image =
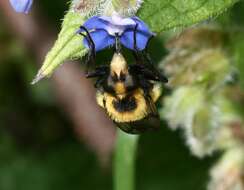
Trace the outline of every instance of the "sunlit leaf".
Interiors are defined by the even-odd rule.
[[[145,0],[141,9],[140,8],[139,16],[148,23],[151,29],[156,32],[160,32],[177,27],[183,27],[197,23],[217,16],[226,10],[230,7],[239,0]]]
[[[82,37],[80,35],[76,34],[76,32],[79,28],[79,27],[84,21],[84,17],[79,14],[72,12],[68,12],[64,18],[62,26],[62,29],[58,36],[58,38],[54,44],[53,48],[49,51],[45,59],[43,64],[36,77],[33,81],[32,83],[34,84],[43,78],[52,74],[57,67],[61,65],[64,61],[71,59],[79,58],[83,56],[87,51],[83,45],[82,41]]]

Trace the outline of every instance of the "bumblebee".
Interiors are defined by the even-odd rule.
[[[87,75],[88,78],[97,77],[97,80],[95,84],[97,91],[96,97],[98,105],[105,109],[110,118],[117,123],[120,124],[135,122],[143,119],[147,117],[154,117],[158,116],[156,108],[155,103],[161,95],[161,84],[158,82],[167,82],[167,80],[164,76],[158,75],[145,65],[143,64],[137,64],[128,65],[125,59],[121,53],[115,52],[110,65],[101,66],[97,68],[92,72]]]
[[[87,78],[96,78],[95,87],[97,89],[96,98],[98,105],[105,109],[107,113],[113,121],[117,123],[122,130],[129,133],[139,133],[147,129],[138,126],[134,127],[136,122],[149,117],[157,117],[158,115],[155,104],[161,94],[161,83],[164,83],[168,81],[166,77],[159,72],[153,65],[148,54],[137,50],[136,41],[136,33],[137,25],[134,32],[134,49],[133,54],[135,58],[135,63],[128,65],[127,62],[122,54],[119,36],[115,36],[115,49],[113,57],[109,65],[104,65],[97,67],[92,71],[87,73]],[[87,32],[87,38],[90,42],[91,52],[95,51],[95,44],[93,43],[88,31]],[[93,53],[88,56],[93,57],[93,63],[94,61],[94,53]],[[129,123],[134,123],[131,126],[125,125]]]

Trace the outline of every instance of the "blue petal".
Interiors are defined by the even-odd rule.
[[[26,15],[29,11],[32,5],[33,1],[34,0],[10,0],[10,2],[15,11],[21,13],[26,13]]]
[[[149,40],[152,36],[152,34],[151,33],[137,32],[136,33],[136,48],[141,51],[145,49]],[[123,36],[122,34],[120,41],[121,40],[122,45],[129,49],[134,50],[135,50],[134,45],[134,32],[133,30],[129,30],[125,32],[124,32]]]
[[[109,46],[114,45],[115,41],[115,40],[114,36],[109,34],[109,29],[113,29],[117,27],[120,27],[120,25],[115,25],[111,23],[107,20],[102,17],[96,16],[89,18],[83,25],[91,34],[91,36],[94,42],[96,47],[96,51],[99,51]],[[154,35],[145,23],[137,17],[131,17],[130,19],[136,23],[137,24],[136,39],[137,40],[136,45],[138,50],[142,50],[145,49],[149,39]],[[120,38],[121,42],[126,48],[134,50],[134,31],[135,25],[129,24],[127,25],[123,25],[124,29]],[[84,46],[89,47],[86,39],[84,39]],[[76,32],[78,33],[84,32],[84,31],[81,27],[81,29]]]
[[[90,35],[95,45],[95,50],[96,52],[104,49],[115,44],[115,39],[114,37],[109,35],[106,31],[102,30],[95,30],[97,31],[90,32]],[[89,43],[85,37],[83,41],[83,42],[86,48],[89,48]]]
[[[97,16],[93,16],[84,23],[83,26],[86,27],[87,30],[100,29],[106,30],[107,27],[109,23],[108,22],[101,19]]]
[[[136,23],[138,26],[137,25],[136,36],[136,48],[139,50],[144,50],[146,47],[149,40],[153,35],[154,37],[154,33],[152,33],[147,25],[141,20],[137,17],[132,17],[132,18]],[[124,33],[122,34],[121,38],[121,42],[126,48],[134,50],[134,27],[128,27]]]
[[[155,34],[151,32],[148,26],[141,20],[137,17],[132,17],[132,18],[137,24],[138,25],[137,30],[138,32],[143,33],[146,35],[150,35],[151,36],[155,35]]]

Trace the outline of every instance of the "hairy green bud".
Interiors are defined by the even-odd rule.
[[[211,178],[212,178],[208,186],[208,190],[243,190],[244,188],[244,145],[237,147],[230,150],[225,153],[221,159],[217,164],[211,171]]]

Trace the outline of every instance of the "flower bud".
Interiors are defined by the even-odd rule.
[[[185,131],[187,143],[190,148],[191,152],[195,155],[199,157],[202,157],[206,155],[212,154],[212,153],[217,147],[216,138],[218,137],[218,133],[221,126],[220,115],[220,111],[218,107],[212,105],[212,102],[205,102],[205,105],[199,108],[196,112],[193,118],[191,125],[186,126],[186,130]]]
[[[73,0],[71,6],[71,8],[74,12],[79,13],[85,16],[90,16],[98,13],[99,11],[100,6],[104,3],[105,0]]]
[[[108,0],[102,5],[101,10],[101,14],[105,16],[109,16],[116,15],[123,17],[130,17],[135,15],[135,14],[141,6],[141,5],[143,2],[143,0]]]
[[[193,117],[197,111],[198,110],[203,106],[204,106],[204,97],[205,91],[203,88],[194,86],[190,87],[183,86],[181,87],[176,89],[171,96],[166,97],[164,101],[164,107],[162,111],[161,109],[160,115],[164,118],[169,122],[169,126],[173,129],[175,129],[181,126],[182,127],[187,126],[192,124]]]
[[[186,85],[200,84],[209,88],[210,91],[224,84],[227,80],[231,79],[232,68],[231,67],[230,62],[223,51],[220,49],[202,49],[198,51],[184,50],[180,50],[174,51],[164,60],[163,67],[167,75],[169,75],[170,81],[170,85],[174,87]]]
[[[244,142],[244,122],[243,117],[236,108],[236,105],[228,98],[223,95],[225,95],[222,91],[221,95],[214,96],[214,100],[215,106],[219,108],[221,114],[219,115],[221,123],[221,127],[220,127],[216,136],[216,143],[219,149],[227,149],[232,148]]]
[[[164,106],[160,113],[161,116],[168,121],[170,127],[173,129],[180,127],[184,130],[186,142],[193,154],[199,157],[211,154],[214,150],[222,150],[233,147],[243,141],[244,127],[242,116],[238,112],[232,102],[224,97],[222,92],[216,92],[214,95],[208,92],[206,88],[204,88],[199,85],[193,86],[185,86],[176,89],[171,96],[166,97],[164,100]]]
[[[131,16],[135,14],[136,12],[140,7],[143,2],[143,0],[112,0],[112,4],[116,12],[118,12],[120,15],[125,16]]]
[[[224,40],[222,36],[224,35],[218,31],[213,31],[209,29],[209,30],[205,28],[201,29],[195,29],[189,30],[180,35],[180,37],[174,38],[169,42],[167,46],[170,52],[168,56],[163,60],[161,66],[164,70],[166,74],[170,79],[169,86],[176,87],[184,85],[192,85],[199,84],[208,88],[209,91],[217,88],[222,85],[228,80],[232,79],[233,68],[232,68],[230,60],[223,49],[223,43],[220,39]]]
[[[211,178],[212,178],[208,186],[208,190],[243,190],[244,188],[244,145],[237,147],[229,150],[225,153],[219,162],[211,171]]]

